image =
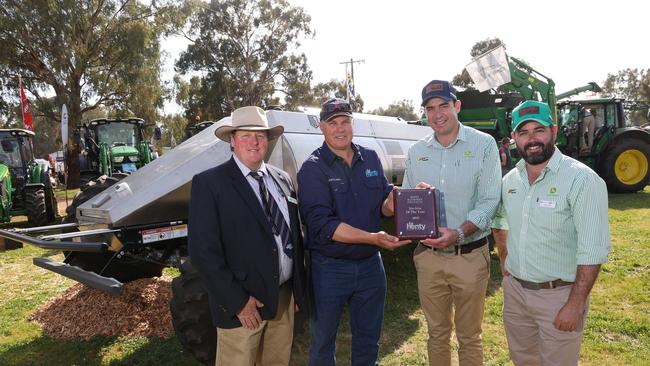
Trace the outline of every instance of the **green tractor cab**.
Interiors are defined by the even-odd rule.
[[[558,103],[558,114],[559,128],[557,142],[558,147],[566,154],[580,160],[595,170],[606,182],[611,191],[622,193],[635,192],[641,190],[650,183],[650,131],[629,124],[627,118],[630,102],[620,98],[601,98],[597,99],[562,101]],[[585,150],[584,142],[585,138],[582,123],[584,110],[590,110],[595,118],[595,128],[593,132],[593,143],[590,149]]]
[[[12,216],[27,215],[29,226],[43,226],[56,220],[58,211],[56,199],[54,195],[49,164],[38,164],[34,158],[31,139],[35,135],[32,131],[20,129],[0,129],[0,221],[9,222]]]
[[[80,184],[82,189],[91,181],[103,175],[120,178],[137,170],[153,160],[155,156],[150,144],[144,137],[143,130],[148,126],[141,118],[111,119],[102,118],[92,120],[87,124],[81,125],[79,136],[81,141],[80,166]]]

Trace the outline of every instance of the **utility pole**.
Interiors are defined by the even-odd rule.
[[[354,69],[353,65],[356,63],[365,63],[365,60],[353,60],[352,58],[348,61],[340,62],[340,64],[345,64],[346,66],[346,83],[347,87],[346,88],[347,98],[348,102],[352,102],[352,98],[354,98],[356,93],[355,93],[354,89]],[[347,71],[347,67],[348,63],[350,66],[350,76],[348,79]],[[350,83],[353,87],[351,89],[350,85]],[[354,95],[349,95],[352,93]]]

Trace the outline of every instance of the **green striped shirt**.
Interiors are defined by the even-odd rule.
[[[433,134],[426,136],[410,147],[405,164],[406,168],[402,188],[413,188],[420,182],[425,182],[440,190],[442,197],[440,226],[456,228],[466,221],[470,221],[480,229],[465,239],[464,244],[489,235],[491,222],[499,203],[501,177],[500,160],[495,140],[489,135],[461,124],[457,139],[446,148],[438,143]]]
[[[521,160],[503,179],[502,188],[502,200],[493,227],[508,230],[506,270],[516,277],[533,282],[544,282],[559,279],[571,282],[575,280],[576,266],[606,263],[610,245],[610,235],[608,221],[608,201],[606,185],[598,175],[583,163],[564,155],[556,147],[555,152],[538,178],[532,185],[529,184],[525,162]]]

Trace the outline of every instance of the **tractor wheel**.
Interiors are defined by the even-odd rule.
[[[44,188],[30,188],[25,188],[25,209],[28,220],[28,224],[30,227],[43,226],[47,225],[48,221],[46,207],[46,196]]]
[[[646,185],[650,184],[650,144],[640,139],[631,138],[624,140],[622,139],[614,143],[612,147],[606,151],[601,168],[602,174],[611,192],[626,193],[630,193],[643,190]]]
[[[172,299],[170,305],[172,320],[176,335],[184,349],[204,364],[214,365],[216,354],[216,329],[213,325],[208,299],[207,291],[201,279],[189,260],[180,265],[181,275],[172,280]]]
[[[135,279],[156,277],[161,276],[164,265],[127,257],[117,258],[113,258],[114,253],[91,253],[64,251],[65,259],[65,263],[79,267],[85,270],[99,274],[106,277],[112,277],[123,283],[134,281]],[[102,176],[88,183],[85,190],[79,192],[74,198],[71,204],[66,211],[67,215],[64,222],[68,223],[76,221],[76,210],[78,206],[87,201],[119,181],[119,180],[113,177]]]

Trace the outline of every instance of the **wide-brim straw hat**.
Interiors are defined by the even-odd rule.
[[[282,135],[284,128],[282,125],[278,125],[270,129],[264,110],[255,106],[247,106],[236,109],[232,112],[230,125],[222,125],[215,130],[215,135],[220,139],[226,142],[229,142],[233,131],[240,130],[245,130],[256,131],[263,130],[268,131],[268,139],[272,140]]]

